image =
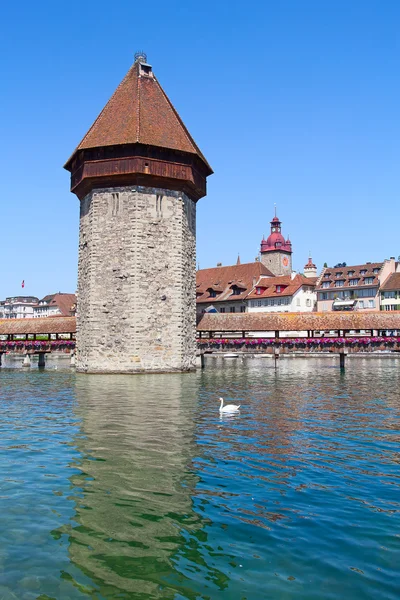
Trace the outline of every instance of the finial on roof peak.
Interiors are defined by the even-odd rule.
[[[147,63],[147,56],[145,52],[141,50],[139,51],[137,51],[134,56],[135,60],[135,64],[137,62],[143,63]]]

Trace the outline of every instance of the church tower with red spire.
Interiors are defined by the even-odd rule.
[[[79,372],[158,372],[194,370],[196,351],[195,286],[196,202],[206,194],[206,179],[212,170],[156,78],[144,53],[137,53],[133,65],[64,167],[71,173],[71,190],[80,199],[80,224],[78,280],[77,341],[76,367]]]
[[[267,239],[263,239],[261,243],[261,262],[276,276],[290,275],[292,272],[292,246],[289,237],[285,240],[281,232],[281,222],[277,216],[275,210],[275,215],[270,223],[271,227],[271,232]]]

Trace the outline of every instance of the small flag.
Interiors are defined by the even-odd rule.
[[[25,284],[24,280],[23,280],[21,285],[22,287],[23,288],[24,288]]]

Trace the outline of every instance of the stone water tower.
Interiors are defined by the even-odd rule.
[[[155,76],[143,53],[137,53],[133,65],[107,104],[65,165],[71,173],[71,190],[80,199],[80,219],[76,367],[79,372],[97,372],[122,373],[187,371],[195,368],[196,341],[195,302],[196,202],[206,194],[206,179],[212,170],[183,123]]]

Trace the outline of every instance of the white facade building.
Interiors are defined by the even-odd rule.
[[[10,297],[6,298],[4,305],[4,318],[8,319],[13,318],[32,318],[34,309],[32,308],[37,305],[38,301],[38,297],[26,296],[20,296],[16,297]]]
[[[315,279],[292,273],[292,276],[272,277],[260,277],[252,291],[247,298],[248,312],[312,312],[316,306]]]
[[[43,317],[66,316],[75,315],[77,298],[75,294],[63,293],[59,292],[59,293],[48,295],[38,301],[38,303],[33,310],[33,317],[36,318]]]

